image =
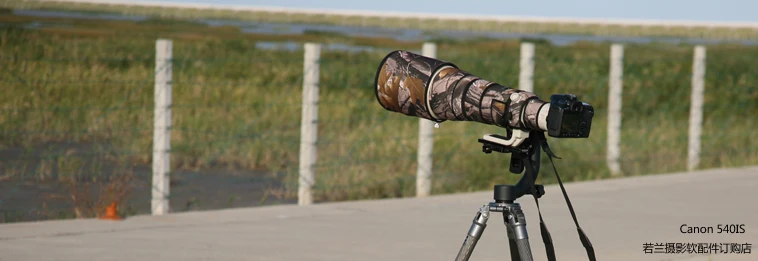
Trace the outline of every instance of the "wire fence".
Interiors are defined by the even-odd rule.
[[[155,189],[153,170],[156,72],[155,39],[133,39],[129,41],[76,39],[34,39],[28,36],[9,35],[6,30],[0,50],[0,84],[5,92],[0,98],[0,222],[99,216],[107,205],[117,201],[121,215],[149,214]],[[171,212],[295,203],[298,195],[304,65],[304,50],[262,50],[235,42],[213,41],[175,41],[171,61],[171,99],[169,191],[167,198]],[[416,192],[419,120],[383,110],[375,101],[373,76],[385,52],[350,52],[322,50],[319,61],[317,137],[312,194],[314,202],[413,196]],[[620,164],[623,176],[686,170],[693,52],[691,46],[629,45],[624,60]],[[558,46],[537,43],[534,60],[534,91],[543,99],[554,93],[573,93],[596,108],[590,139],[551,139],[552,148],[564,159],[556,162],[568,181],[611,177],[606,161],[610,47],[605,44]],[[708,47],[700,169],[758,164],[758,124],[753,116],[758,112],[758,76],[753,70],[758,49],[749,47],[718,46]],[[434,132],[432,194],[486,189],[494,184],[515,182],[521,177],[508,173],[509,156],[484,154],[476,140],[484,134],[504,132],[496,127],[470,122],[444,122]],[[457,44],[439,44],[436,57],[456,63],[460,68],[504,85],[518,87],[520,44],[508,42],[467,48]],[[542,173],[541,182],[552,183],[555,179],[548,173]]]

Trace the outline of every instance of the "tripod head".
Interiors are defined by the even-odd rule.
[[[493,152],[507,153],[511,153],[509,172],[517,174],[525,173],[521,178],[514,186],[502,185],[495,186],[495,197],[496,201],[512,201],[526,194],[533,194],[538,198],[545,194],[543,185],[535,184],[539,172],[540,158],[540,148],[545,140],[544,133],[536,131],[533,131],[523,137],[524,141],[514,147],[510,141],[515,137],[505,137],[495,134],[489,134],[477,140],[482,144],[482,152],[489,154]],[[513,136],[517,132],[513,132],[508,136]]]

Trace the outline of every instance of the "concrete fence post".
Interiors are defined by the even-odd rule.
[[[520,90],[531,92],[534,92],[533,85],[534,59],[535,50],[535,46],[533,43],[523,42],[520,48],[520,68],[519,81],[518,85]]]
[[[314,166],[316,162],[317,123],[318,117],[319,85],[319,71],[320,45],[313,43],[306,43],[304,46],[304,74],[302,100],[301,133],[299,160],[299,174],[298,205],[309,205],[313,203],[312,188],[315,182]]]
[[[693,71],[691,82],[692,87],[689,125],[688,160],[687,167],[688,171],[696,170],[700,162],[701,139],[703,120],[704,90],[704,81],[706,66],[706,48],[703,46],[696,46],[694,50],[693,65],[692,69]]]
[[[607,152],[607,164],[610,171],[613,175],[617,175],[621,174],[620,160],[620,147],[621,125],[622,112],[621,111],[622,106],[623,72],[623,53],[624,49],[622,45],[614,43],[611,47],[610,67],[609,86],[608,115],[608,129]]]
[[[152,167],[153,171],[152,190],[151,211],[152,215],[163,215],[169,213],[170,167],[170,140],[171,118],[172,90],[172,40],[160,39],[156,41],[156,57],[154,97],[155,101],[154,114],[153,157]]]
[[[433,161],[433,149],[434,139],[433,135],[434,131],[434,122],[426,119],[419,119],[419,138],[417,165],[416,196],[419,197],[425,197],[431,195],[431,181]],[[436,58],[436,45],[433,43],[424,43],[422,49],[422,55],[429,57]]]

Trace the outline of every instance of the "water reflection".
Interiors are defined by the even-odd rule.
[[[336,51],[356,53],[363,52],[391,52],[393,49],[385,48],[380,48],[369,46],[364,46],[352,45],[341,43],[329,43],[321,45],[322,50],[327,51]],[[264,41],[260,41],[255,44],[256,49],[267,50],[294,51],[302,50],[304,44],[292,41],[278,42]]]
[[[104,13],[84,13],[80,12],[58,11],[36,10],[22,10],[18,9],[13,11],[13,14],[19,16],[33,16],[37,17],[60,18],[90,19],[106,20],[123,21],[144,21],[149,18],[145,16],[131,15],[112,14]]]

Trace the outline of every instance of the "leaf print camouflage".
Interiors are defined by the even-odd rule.
[[[436,119],[455,119],[456,117],[453,110],[453,106],[454,88],[452,91],[450,86],[456,86],[457,82],[470,74],[459,70],[453,67],[447,67],[440,70],[440,72],[435,75],[430,92],[430,107],[434,109],[432,111]]]
[[[447,120],[462,121],[467,120],[516,129],[538,129],[537,117],[540,107],[547,103],[537,98],[536,94],[515,89],[485,80],[457,68],[454,64],[404,51],[395,51],[386,56],[376,74],[376,96],[381,105],[388,110],[439,122]]]
[[[394,51],[385,58],[377,73],[376,82],[376,95],[379,102],[385,109],[396,112],[427,119],[434,120],[430,114],[427,105],[426,92],[429,81],[433,74],[440,68],[446,66],[455,66],[446,62],[405,51]]]

